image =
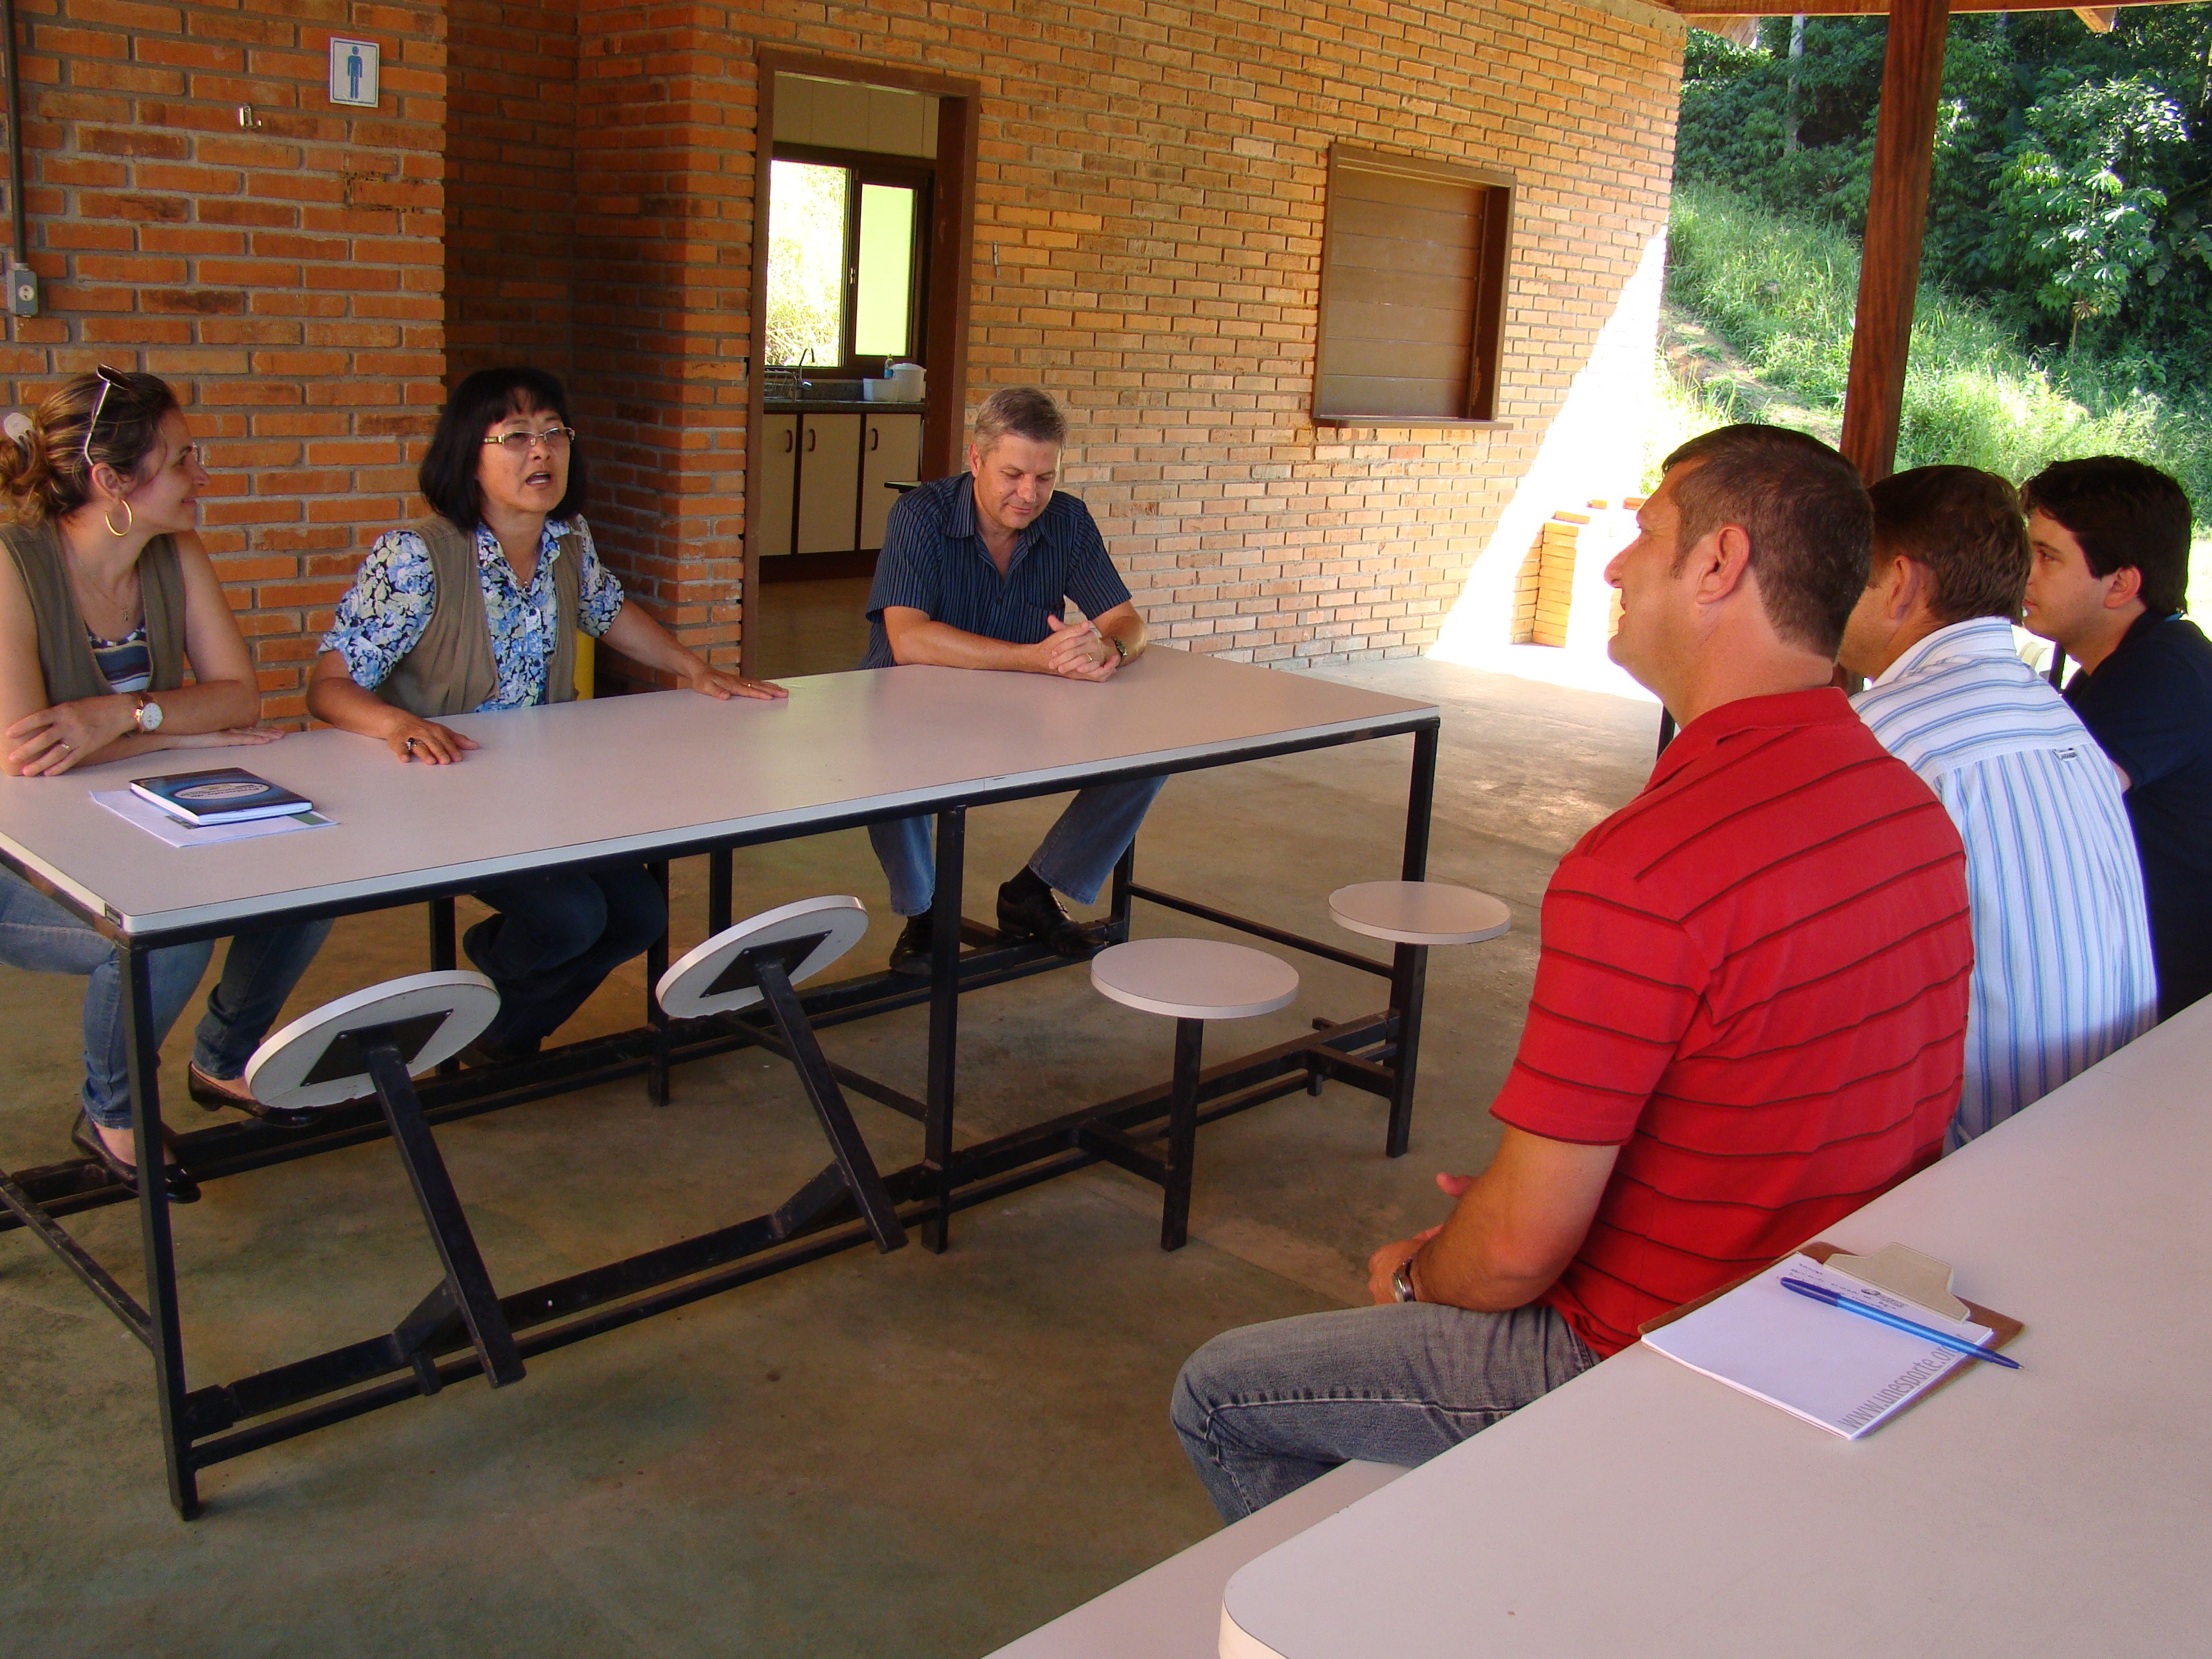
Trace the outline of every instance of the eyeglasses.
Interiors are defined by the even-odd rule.
[[[542,442],[550,454],[566,452],[577,435],[574,428],[565,426],[556,426],[540,432],[517,430],[488,434],[483,441],[485,447],[499,447],[511,456],[519,459],[526,455],[533,446]]]
[[[88,474],[94,465],[91,453],[92,443],[108,392],[113,388],[129,389],[123,374],[103,365],[95,365],[95,372],[102,384],[89,420],[82,448],[82,459]]]

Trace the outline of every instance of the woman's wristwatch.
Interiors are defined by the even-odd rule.
[[[1416,1303],[1420,1300],[1413,1277],[1413,1263],[1418,1255],[1418,1249],[1399,1265],[1393,1273],[1392,1285],[1396,1300],[1400,1303]]]
[[[132,693],[135,701],[133,720],[136,729],[141,732],[149,734],[159,731],[164,718],[164,712],[161,705],[143,691]]]

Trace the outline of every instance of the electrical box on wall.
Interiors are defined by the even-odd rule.
[[[333,37],[329,43],[329,96],[332,104],[374,108],[380,103],[380,46],[373,41]]]
[[[9,307],[12,314],[21,317],[36,316],[40,309],[40,283],[35,271],[27,264],[15,264],[9,272]]]

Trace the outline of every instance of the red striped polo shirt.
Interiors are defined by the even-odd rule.
[[[1972,946],[1963,847],[1950,818],[1923,781],[1881,748],[1838,690],[1823,690],[1732,702],[1692,721],[1662,754],[1643,794],[1585,836],[1557,870],[1542,907],[1542,947],[1531,1005],[1512,1073],[1492,1109],[1502,1121],[1551,1139],[1623,1148],[1583,1247],[1546,1297],[1601,1357],[1635,1342],[1638,1324],[1771,1261],[1937,1158],[1961,1087]]]

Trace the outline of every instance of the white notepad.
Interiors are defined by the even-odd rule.
[[[1856,1439],[1885,1420],[1959,1366],[1979,1364],[1966,1356],[1787,1291],[1779,1282],[1786,1275],[1833,1290],[1980,1345],[1991,1337],[1990,1328],[1966,1320],[1952,1321],[1800,1254],[1790,1257],[1718,1298],[1643,1335],[1644,1344],[1699,1371],[1847,1438]]]

